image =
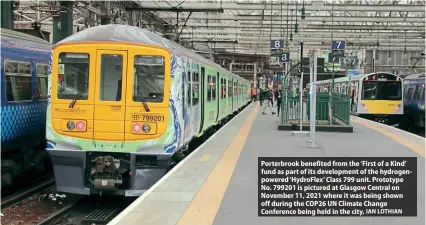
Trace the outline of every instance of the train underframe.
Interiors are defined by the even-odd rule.
[[[392,125],[399,124],[403,116],[404,115],[390,114],[373,114],[375,115],[367,114],[362,114],[358,116],[369,120],[370,120],[385,124],[390,125]]]
[[[34,177],[43,174],[47,174],[51,172],[51,164],[48,155],[44,149],[46,145],[45,141],[35,135],[34,137],[27,137],[24,139],[14,140],[13,143],[7,143],[2,147],[1,156],[1,168],[2,172],[1,177],[1,187],[4,188],[13,187],[17,183],[27,180],[27,176]]]
[[[133,153],[92,151],[74,151],[48,150],[50,155],[55,175],[57,190],[61,192],[78,194],[83,195],[111,195],[140,196],[160,179],[172,168],[176,165],[194,150],[234,116],[244,108],[243,106],[241,109],[220,121],[217,125],[213,126],[207,130],[199,137],[193,138],[188,144],[178,151],[173,154],[144,154],[143,152]],[[162,148],[156,152],[163,152]]]
[[[408,131],[413,131],[426,128],[425,127],[425,115],[424,111],[412,111],[408,109],[405,109],[405,112],[403,118],[401,119],[400,128],[401,128]]]

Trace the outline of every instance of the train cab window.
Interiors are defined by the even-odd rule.
[[[88,100],[89,75],[89,68],[90,58],[89,54],[85,53],[60,53],[59,57],[58,72],[58,89],[57,97],[60,99],[67,99]]]
[[[6,91],[6,97],[8,101],[21,101],[32,100],[32,85],[31,64],[27,62],[5,61],[4,64],[5,81]]]
[[[193,73],[192,80],[193,80],[192,85],[193,83],[192,90],[192,104],[194,105],[198,105],[199,99],[199,73]]]
[[[100,100],[105,101],[121,101],[122,97],[121,93],[122,91],[123,62],[123,56],[119,54],[102,54],[101,57],[100,83]]]
[[[212,86],[211,84],[212,91],[211,89],[212,96],[211,101],[215,101],[216,99],[217,87],[216,89],[217,85],[216,76],[212,76]]]
[[[38,84],[38,92],[39,96],[41,99],[45,99],[47,98],[48,90],[48,65],[46,64],[36,64],[36,69]]]
[[[362,96],[362,100],[374,100],[376,99],[377,91],[377,83],[375,82],[370,83],[366,82],[364,82],[363,85]]]
[[[138,102],[163,102],[164,98],[165,69],[165,62],[163,56],[156,56],[138,55],[134,57],[134,80],[133,97],[133,101]]]
[[[191,73],[192,72],[188,71],[187,76],[186,78],[188,83],[187,92],[187,104],[190,105],[191,105],[192,93],[192,84]]]
[[[207,77],[207,85],[208,83],[207,90],[207,101],[209,102],[211,101],[212,89],[212,85],[213,85],[212,81],[212,77],[213,76],[209,75]]]

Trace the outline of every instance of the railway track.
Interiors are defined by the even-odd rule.
[[[82,197],[80,196],[71,203],[67,205],[60,210],[56,212],[49,217],[37,224],[40,225],[80,225],[78,224],[87,225],[95,224],[97,225],[106,224],[110,221],[123,210],[137,198],[130,198],[118,196],[92,196]]]
[[[21,190],[18,191],[9,195],[2,199],[1,204],[1,208],[3,209],[11,207],[18,204],[24,200],[47,190],[54,188],[55,184],[54,178],[50,175],[46,175],[46,176],[39,179],[38,180],[37,184],[34,185],[28,188]]]

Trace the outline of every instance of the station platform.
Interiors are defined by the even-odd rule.
[[[262,115],[258,102],[250,105],[183,161],[108,224],[113,225],[211,225],[248,224],[252,225],[294,224],[306,225],[310,224],[345,225],[357,224],[368,225],[400,225],[404,224],[421,225],[425,224],[425,159],[425,139],[392,127],[355,117],[351,117],[351,123],[354,129],[354,133],[340,133],[316,132],[319,148],[309,148],[308,138],[304,136],[292,136],[290,131],[279,131],[277,127],[279,120],[276,115]],[[418,174],[417,187],[418,196],[417,217],[262,217],[258,217],[258,157],[417,157]]]

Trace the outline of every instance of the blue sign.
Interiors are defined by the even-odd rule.
[[[273,49],[277,49],[284,48],[284,40],[271,40],[270,43],[270,48]]]
[[[332,43],[332,50],[338,49],[342,50],[345,49],[345,41],[343,41],[333,40]]]
[[[281,56],[279,58],[279,62],[290,62],[290,53],[288,52],[283,52]]]
[[[333,53],[329,53],[328,56],[328,63],[339,63],[340,61],[340,57],[338,56],[333,55]]]
[[[283,76],[283,72],[276,72],[278,73],[274,76],[275,80],[282,80]]]
[[[356,76],[360,75],[360,70],[358,69],[353,69],[348,71],[348,75],[349,77]]]

